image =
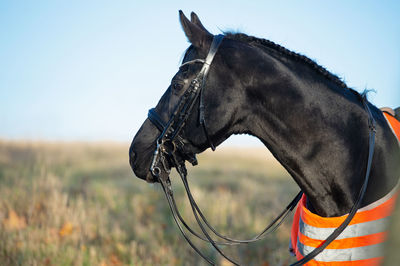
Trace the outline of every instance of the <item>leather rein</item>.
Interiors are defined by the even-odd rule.
[[[201,59],[197,59],[189,61],[180,66],[196,63],[202,63],[203,66],[198,74],[191,82],[190,86],[184,93],[167,123],[163,121],[154,108],[149,110],[148,117],[151,122],[160,130],[161,134],[157,139],[156,146],[150,168],[151,173],[160,183],[164,192],[174,220],[183,236],[190,246],[204,259],[211,265],[215,265],[215,263],[202,253],[189,237],[184,228],[192,235],[203,241],[210,243],[223,257],[235,265],[241,265],[223,253],[219,246],[222,245],[231,245],[246,244],[264,239],[268,233],[272,233],[280,226],[291,211],[295,208],[303,193],[301,190],[279,215],[257,235],[252,238],[245,240],[234,239],[226,236],[220,233],[210,224],[193,198],[187,178],[187,170],[185,164],[185,160],[194,165],[198,164],[194,153],[189,153],[184,150],[184,145],[189,142],[179,135],[194,107],[196,100],[199,99],[199,122],[203,129],[204,133],[211,148],[215,151],[215,147],[212,142],[207,131],[204,115],[204,106],[202,94],[204,90],[206,78],[211,64],[217,51],[224,37],[223,35],[216,35],[213,39],[209,52],[205,60]],[[365,97],[361,97],[364,108],[368,114],[369,132],[369,150],[367,168],[365,175],[364,182],[360,190],[356,201],[347,217],[339,227],[324,241],[322,245],[316,248],[310,253],[292,265],[302,265],[311,260],[321,252],[347,227],[359,208],[366,190],[369,178],[374,150],[375,142],[376,123],[373,117]],[[191,228],[180,214],[175,201],[169,176],[172,167],[175,167],[185,188],[186,193],[195,218],[202,232],[202,235]],[[223,241],[217,241],[210,235],[209,230],[218,237]]]

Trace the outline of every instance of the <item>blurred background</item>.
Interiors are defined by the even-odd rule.
[[[209,31],[215,34],[230,30],[268,39],[309,57],[339,76],[351,87],[357,90],[372,89],[368,99],[378,106],[400,107],[400,4],[396,1],[377,2],[373,1],[280,1],[129,1],[0,1],[0,265],[204,265],[177,232],[160,189],[157,185],[150,186],[134,177],[128,163],[129,143],[146,117],[148,109],[156,105],[178,67],[188,43],[179,23],[177,10],[182,9],[188,17],[194,10]],[[297,193],[297,186],[257,139],[247,136],[235,136],[227,141],[214,153],[206,152],[199,157],[200,166],[189,169],[195,197],[213,223],[222,231],[237,237],[253,236]],[[229,248],[227,252],[247,265],[288,265],[293,259],[287,254],[290,220],[279,231],[262,243],[238,248]],[[174,183],[182,212],[190,217],[181,185]],[[203,250],[222,265],[228,264],[222,260],[205,244]]]

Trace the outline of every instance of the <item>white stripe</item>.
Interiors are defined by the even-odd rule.
[[[386,228],[388,224],[389,217],[376,220],[347,226],[345,230],[336,238],[341,239],[352,237],[364,236],[367,235],[386,231]],[[299,225],[300,232],[310,238],[318,240],[324,240],[337,228],[321,228],[312,226],[304,223],[300,216]],[[395,187],[387,194],[382,198],[358,210],[357,213],[360,212],[370,210],[382,204],[391,198],[397,191],[399,187],[400,183],[400,178]]]
[[[398,181],[395,187],[387,194],[382,198],[362,208],[358,209],[357,213],[360,212],[373,209],[374,208],[382,204],[391,198],[397,191],[399,187],[400,183],[400,179],[398,179]]]
[[[340,261],[352,261],[375,258],[382,256],[384,246],[383,242],[379,244],[345,249],[325,249],[313,259],[319,261],[325,262]],[[299,251],[304,257],[316,248],[302,244],[298,239],[297,246]]]
[[[385,232],[389,221],[390,217],[386,217],[381,219],[376,220],[347,226],[345,229],[336,239],[342,239],[346,238],[363,236],[383,232]],[[299,229],[302,234],[310,238],[318,240],[326,240],[327,237],[333,233],[336,228],[321,228],[312,226],[305,223],[300,218],[299,225]]]

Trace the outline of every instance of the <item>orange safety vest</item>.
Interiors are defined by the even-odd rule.
[[[387,195],[375,202],[358,210],[351,222],[341,234],[319,254],[312,260],[305,264],[310,266],[315,265],[333,266],[354,265],[358,266],[375,265],[379,265],[383,258],[382,256],[383,246],[387,233],[386,231],[389,219],[395,205],[399,183]],[[336,217],[322,217],[315,214],[306,208],[306,197],[304,193],[295,211],[291,234],[290,249],[296,256],[299,261],[301,259],[323,243],[328,236],[346,219],[347,215]],[[398,140],[400,141],[400,122],[390,115],[384,112],[385,117]]]

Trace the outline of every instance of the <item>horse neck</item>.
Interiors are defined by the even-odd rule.
[[[249,112],[243,130],[257,137],[263,142],[276,158],[287,170],[307,196],[312,208],[317,214],[328,217],[342,215],[348,212],[353,205],[364,178],[364,174],[368,152],[368,133],[367,116],[357,95],[352,91],[344,89],[325,77],[299,62],[292,62],[286,58],[281,59],[276,56],[268,58],[268,62],[274,62],[273,71],[269,66],[264,73],[270,72],[274,78],[265,78],[265,74],[257,76],[254,72],[250,73],[252,84],[244,87],[246,97],[245,109]],[[259,72],[264,74],[262,67]],[[368,198],[365,202],[373,200]]]

